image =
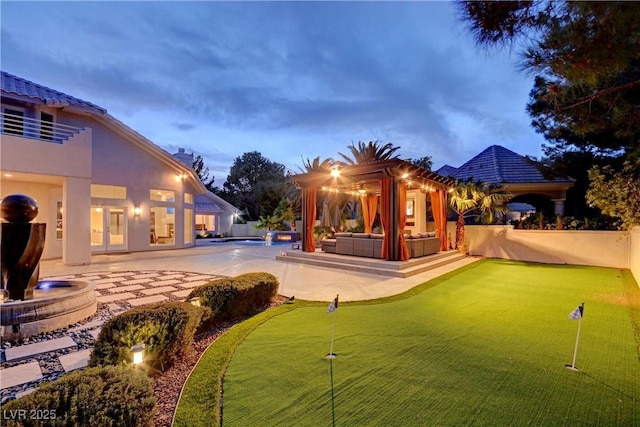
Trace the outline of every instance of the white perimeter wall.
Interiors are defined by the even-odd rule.
[[[630,234],[629,267],[637,283],[640,285],[640,226],[632,229]]]
[[[465,230],[465,238],[470,254],[491,257],[547,263],[585,265],[620,268],[631,268],[631,261],[632,255],[631,234],[627,232],[610,231],[570,230],[516,230],[511,226],[498,226],[466,225]],[[448,223],[448,232],[455,237],[455,223]],[[639,264],[637,260],[640,249],[640,242],[636,242],[635,265]],[[636,230],[636,241],[640,240],[640,231]]]

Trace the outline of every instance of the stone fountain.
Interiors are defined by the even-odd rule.
[[[19,339],[58,329],[80,321],[94,314],[98,310],[94,283],[76,280],[65,280],[39,281],[39,263],[44,248],[46,224],[30,222],[38,215],[38,206],[34,199],[18,193],[3,198],[0,204],[0,215],[6,222],[1,223],[0,246],[0,256],[2,293],[0,303],[0,330],[2,339]]]

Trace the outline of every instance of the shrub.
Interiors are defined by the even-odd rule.
[[[19,399],[11,401],[3,405],[3,426],[99,426],[103,427],[152,426],[156,403],[156,399],[153,393],[153,381],[142,371],[125,367],[108,366],[87,369],[70,373],[53,382],[42,385],[38,390]]]
[[[253,314],[265,308],[277,294],[279,283],[276,277],[268,273],[249,273],[230,278],[218,279],[196,288],[187,296],[187,302],[193,298],[200,298],[201,304],[211,310],[210,319],[212,323],[229,320]]]
[[[97,339],[89,361],[89,366],[106,365],[115,365],[131,362],[130,347],[144,342],[145,346],[145,365],[155,370],[165,371],[182,355],[188,350],[193,342],[194,335],[203,318],[209,317],[209,309],[194,306],[184,302],[169,302],[134,308],[112,318],[104,324]]]

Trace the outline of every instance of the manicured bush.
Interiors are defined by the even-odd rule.
[[[183,302],[169,302],[134,308],[112,318],[104,324],[97,339],[89,361],[89,366],[108,365],[116,365],[124,363],[131,363],[130,349],[133,345],[145,343],[145,366],[154,370],[165,371],[188,350],[193,342],[194,335],[202,320],[208,318],[209,310],[204,307],[197,307],[191,304]]]
[[[99,426],[103,427],[152,426],[156,404],[156,399],[153,393],[153,381],[143,371],[122,366],[118,367],[108,366],[87,369],[70,373],[53,382],[42,385],[38,390],[19,399],[11,401],[3,405],[3,425],[28,427],[35,426]]]
[[[214,323],[233,319],[253,314],[267,307],[277,294],[279,283],[276,277],[268,273],[249,273],[230,278],[218,279],[196,288],[187,296],[187,301],[199,297],[201,305],[211,309],[210,322]]]

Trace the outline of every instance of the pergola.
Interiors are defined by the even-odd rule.
[[[384,234],[382,249],[382,258],[387,260],[402,261],[407,260],[409,256],[403,231],[406,225],[407,189],[415,189],[430,195],[434,220],[436,227],[436,235],[440,240],[440,250],[447,250],[446,226],[447,192],[453,188],[454,180],[423,169],[401,159],[393,159],[384,161],[355,165],[345,165],[328,170],[315,171],[294,175],[292,179],[296,186],[302,189],[302,251],[315,252],[315,244],[313,234],[316,217],[316,197],[318,189],[349,194],[359,197],[362,204],[365,233],[370,233],[380,200],[380,215]]]

